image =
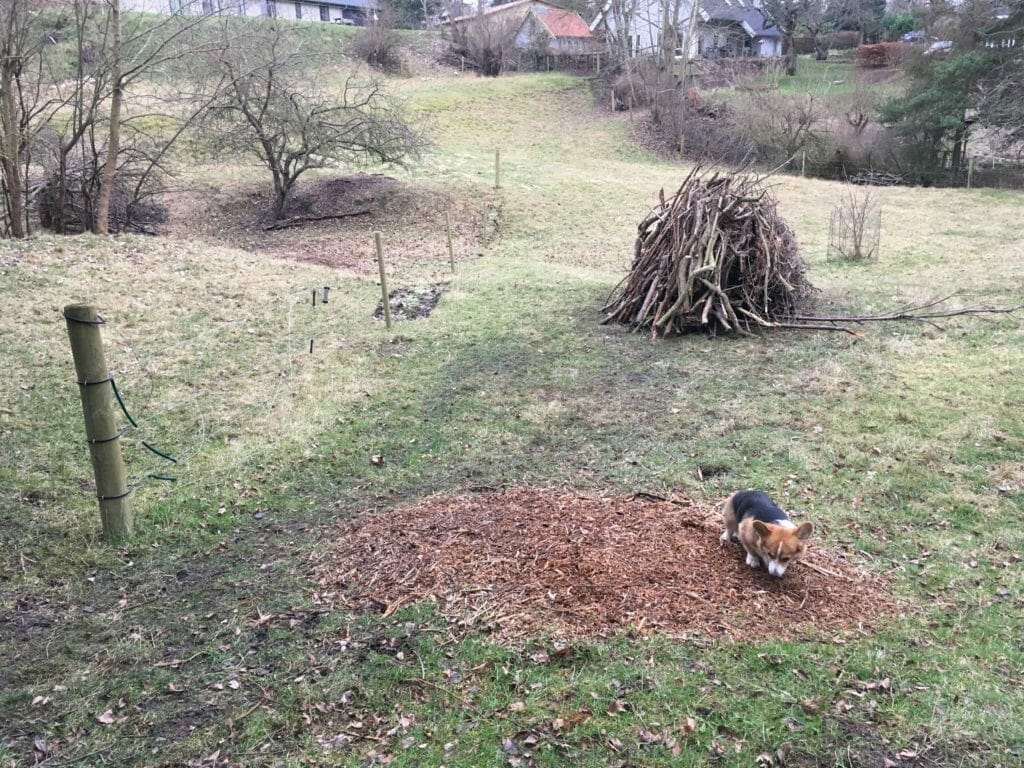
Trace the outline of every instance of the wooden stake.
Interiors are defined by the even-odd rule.
[[[685,136],[682,134],[680,134],[679,139],[679,150],[680,156],[683,156],[685,152]]]
[[[382,302],[385,320],[386,328],[390,330],[392,325],[388,290],[386,276],[381,232],[377,231],[374,234],[380,278],[382,295]]]
[[[450,212],[446,212],[447,245],[450,263],[451,272],[455,273],[456,269],[453,245],[453,236],[451,218]]]
[[[73,304],[65,307],[64,311],[81,397],[86,434],[93,467],[104,538],[114,543],[132,535],[133,522],[125,470],[122,458],[112,383],[105,359],[100,328],[102,321],[94,304]]]
[[[806,176],[806,150],[802,151],[801,168],[801,176],[804,177]]]
[[[969,159],[968,169],[967,184],[967,188],[971,189],[973,184],[973,180],[975,164],[975,160],[973,157]]]
[[[501,189],[501,170],[500,149],[495,149],[495,189]]]

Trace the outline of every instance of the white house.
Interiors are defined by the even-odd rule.
[[[698,0],[694,39],[689,40],[689,57],[717,58],[727,56],[745,56],[768,57],[781,55],[781,36],[760,7],[760,0]],[[590,26],[591,32],[621,39],[632,56],[654,54],[659,50],[662,30],[667,15],[669,25],[674,29],[677,42],[677,56],[683,56],[682,46],[691,24],[692,0],[609,0]]]
[[[749,0],[700,0],[700,22],[698,36],[698,55],[705,58],[738,57],[748,56],[759,57],[773,57],[782,55],[782,35],[761,9]]]
[[[291,3],[281,0],[122,0],[122,10],[168,14],[175,13],[200,14],[228,14],[254,17],[259,16],[298,20],[313,20],[362,26],[376,19],[380,6],[379,0],[299,0]]]

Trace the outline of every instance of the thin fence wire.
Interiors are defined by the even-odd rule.
[[[107,357],[124,404],[126,424],[123,442],[128,458],[131,488],[141,488],[157,480],[172,483],[189,475],[201,453],[215,440],[230,442],[234,436],[259,428],[270,445],[287,436],[295,399],[305,396],[303,374],[309,367],[297,365],[301,357],[315,358],[343,336],[336,331],[335,303],[322,304],[322,286],[291,289],[260,305],[265,309],[260,315],[230,320],[213,319],[169,344],[150,345],[142,332],[119,327],[114,319],[106,326],[110,339]]]

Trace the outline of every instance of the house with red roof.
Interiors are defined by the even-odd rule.
[[[544,3],[532,3],[516,34],[515,47],[521,50],[533,50],[544,55],[572,55],[596,52],[598,48],[598,40],[591,32],[588,25],[577,12],[560,8]]]

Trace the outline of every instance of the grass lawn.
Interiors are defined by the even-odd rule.
[[[784,762],[791,766],[1010,766],[1024,760],[1024,536],[1019,525],[1024,497],[1024,328],[1018,315],[865,327],[863,338],[823,333],[781,333],[753,339],[690,336],[657,343],[599,323],[601,303],[629,266],[634,228],[661,186],[675,187],[685,170],[632,148],[629,117],[595,110],[585,81],[550,73],[488,80],[455,76],[399,80],[393,85],[432,126],[436,147],[404,184],[444,192],[460,204],[456,225],[480,236],[460,242],[458,273],[447,275],[443,211],[420,212],[418,257],[390,253],[391,287],[447,282],[447,291],[429,319],[397,322],[391,332],[370,317],[379,298],[370,247],[373,222],[351,221],[346,232],[363,226],[367,250],[344,269],[276,258],[209,237],[40,238],[0,245],[0,286],[17,304],[0,317],[0,350],[10,372],[0,400],[0,558],[0,765],[738,766]],[[367,616],[336,611],[308,574],[343,520],[386,511],[432,493],[513,485],[679,496],[712,505],[736,488],[759,487],[816,522],[817,541],[888,577],[905,612],[880,630],[776,640],[769,625],[758,638],[700,637],[682,641],[640,632],[579,641],[557,654],[551,635],[503,646],[478,627],[450,627],[427,602]],[[1022,293],[1024,197],[1003,192],[898,188],[884,189],[881,257],[865,265],[825,259],[829,213],[843,190],[839,184],[784,176],[774,190],[802,245],[820,309],[866,313],[958,292],[955,303],[1018,303]],[[125,438],[138,534],[118,547],[102,543],[61,306],[88,298],[101,307],[108,361],[142,430]],[[144,438],[180,459],[172,467],[140,446]],[[503,155],[502,190],[492,189],[494,149]],[[311,289],[331,285],[330,304],[312,306]],[[146,480],[150,473],[175,475],[176,483]]]

